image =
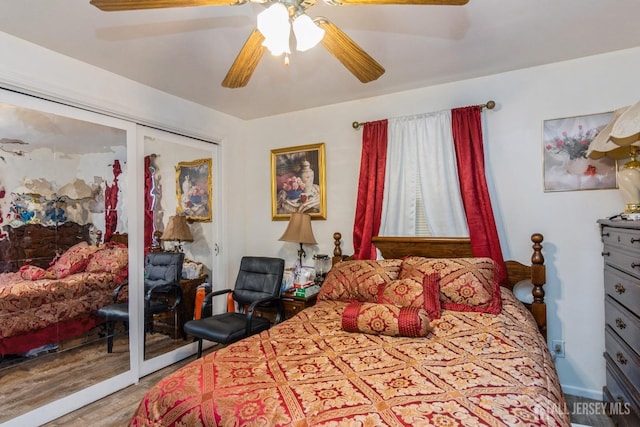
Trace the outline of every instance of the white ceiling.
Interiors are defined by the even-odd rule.
[[[320,45],[307,52],[292,52],[290,66],[284,66],[282,58],[265,54],[247,86],[239,89],[222,88],[220,84],[240,49],[255,26],[256,16],[265,6],[250,3],[239,6],[211,6],[123,12],[103,12],[89,4],[89,0],[0,0],[0,30],[18,37],[166,92],[244,119],[250,119],[512,70],[611,51],[640,46],[640,32],[637,21],[640,14],[640,0],[472,0],[465,6],[329,6],[320,1],[306,12],[312,17],[324,16],[343,30],[386,69],[386,73],[374,82],[362,84]]]

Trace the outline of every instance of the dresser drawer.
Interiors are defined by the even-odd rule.
[[[623,252],[619,247],[605,247],[603,254],[604,263],[609,265],[640,278],[640,253],[630,252],[632,251]]]
[[[640,361],[637,354],[632,350],[617,336],[609,326],[606,327],[605,340],[606,352],[608,356],[615,364],[615,365],[633,386],[636,390],[640,388]]]
[[[609,415],[619,415],[625,417],[637,417],[640,412],[640,402],[638,392],[626,381],[617,368],[612,360],[607,358],[606,369],[606,386],[604,389],[604,396],[605,400],[615,405],[610,408],[614,413]],[[635,425],[633,424],[625,424],[628,425]]]
[[[615,228],[607,226],[603,226],[601,232],[602,240],[606,251],[608,247],[617,247],[626,252],[630,250],[633,251],[640,252],[640,230],[620,228]]]
[[[634,313],[640,313],[640,287],[639,280],[620,271],[610,266],[605,266],[604,271],[604,277],[605,293]]]
[[[306,308],[306,304],[304,302],[291,300],[287,300],[283,299],[283,305],[284,303],[286,317],[287,319],[293,317],[305,308]]]
[[[620,336],[624,341],[636,354],[640,354],[640,320],[633,314],[608,295],[605,299],[605,318],[606,324]]]

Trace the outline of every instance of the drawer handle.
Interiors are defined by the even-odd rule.
[[[616,357],[618,361],[621,365],[625,365],[627,364],[627,360],[623,355],[621,352],[617,352],[616,355]]]
[[[640,263],[631,263],[631,268],[635,268],[640,267]]]
[[[602,252],[601,254],[602,256],[606,256],[606,257],[610,256],[610,252]]]
[[[616,318],[615,322],[617,327],[622,330],[626,328],[626,324],[624,322],[621,318]]]
[[[625,288],[622,284],[618,283],[614,286],[616,292],[619,294],[621,294],[625,293],[626,289]]]
[[[638,242],[640,242],[640,238],[631,238],[630,240],[630,244],[631,242],[632,244]]]
[[[610,233],[608,232],[604,233],[603,234],[602,232],[601,237],[609,237],[610,235]]]

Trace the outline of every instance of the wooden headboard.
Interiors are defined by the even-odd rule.
[[[0,272],[16,271],[25,264],[30,264],[46,269],[57,254],[62,253],[72,246],[82,241],[91,242],[91,232],[92,224],[81,225],[74,222],[66,222],[61,224],[50,226],[45,226],[41,224],[27,224],[17,227],[5,226],[4,230],[8,235],[7,239],[0,242]]]
[[[473,257],[469,238],[408,237],[373,237],[372,242],[385,259],[396,259],[411,255],[432,258],[450,258]],[[543,287],[546,282],[546,272],[542,250],[542,244],[543,238],[542,234],[536,233],[531,236],[533,252],[531,258],[531,265],[525,265],[517,261],[510,260],[505,261],[510,289],[517,283],[523,280],[531,280],[532,286],[533,303],[524,305],[531,311],[542,334],[546,338],[547,327],[546,314],[546,305],[544,301],[545,292]],[[341,248],[341,233],[337,232],[333,234],[334,242],[334,252],[333,263],[352,258],[343,255]]]

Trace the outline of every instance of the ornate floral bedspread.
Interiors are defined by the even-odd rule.
[[[563,410],[564,402],[554,365],[531,316],[509,291],[502,291],[503,309],[501,314],[443,311],[441,319],[431,322],[435,330],[429,336],[420,338],[401,338],[344,332],[341,328],[341,315],[346,303],[331,301],[323,301],[267,331],[214,352],[190,364],[164,379],[147,393],[131,422],[131,426],[200,426],[351,425],[374,426],[388,425],[491,426],[570,426],[569,417]]]
[[[15,273],[7,273],[0,275],[5,277],[0,280],[0,339],[14,336],[43,328],[58,322],[75,318],[92,312],[105,305],[112,303],[113,291],[117,284],[116,276],[111,273],[93,273],[81,272],[59,279],[23,280]]]

